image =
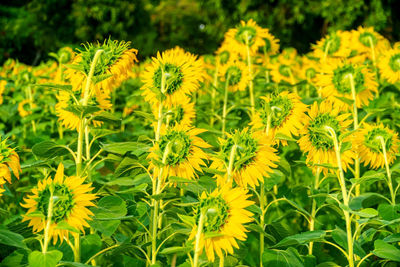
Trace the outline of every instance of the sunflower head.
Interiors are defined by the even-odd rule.
[[[200,237],[200,248],[202,252],[205,249],[208,260],[214,262],[216,253],[220,258],[226,253],[233,254],[233,248],[239,248],[236,240],[244,241],[246,238],[244,224],[252,221],[252,213],[245,209],[255,202],[247,200],[250,196],[244,188],[230,188],[228,185],[215,190],[209,194],[203,192],[200,198],[198,206],[195,209],[195,217],[197,224],[193,229],[188,240],[193,240],[196,234],[200,216],[203,216],[202,233]]]
[[[319,41],[317,43],[314,47],[314,54],[317,58],[332,57],[345,57],[350,54],[349,43],[350,37],[350,33],[348,32],[337,31],[331,33],[323,38]]]
[[[389,81],[391,83],[395,83],[399,81],[400,79],[400,48],[397,48],[393,49],[389,49],[384,52],[383,52],[382,56],[379,61],[378,66],[382,77]]]
[[[9,183],[11,183],[11,171],[19,180],[19,175],[22,171],[20,165],[20,160],[18,155],[13,148],[9,147],[7,143],[7,139],[1,140],[1,137],[0,139],[0,180],[5,180]]]
[[[75,54],[71,48],[69,47],[63,47],[62,49],[61,47],[57,53],[59,60],[61,64],[65,64],[73,60]]]
[[[362,128],[358,129],[354,137],[354,141],[356,149],[360,156],[361,160],[366,166],[369,165],[375,169],[384,167],[385,163],[383,147],[385,150],[389,166],[394,161],[399,150],[399,141],[397,133],[388,128],[381,125],[376,125],[364,124]]]
[[[96,199],[96,195],[91,193],[93,189],[90,184],[84,184],[84,178],[74,177],[64,177],[64,166],[60,164],[55,175],[54,179],[48,178],[38,182],[37,187],[32,190],[32,195],[27,196],[24,200],[26,202],[20,205],[28,209],[27,213],[23,216],[23,221],[29,221],[29,226],[33,226],[33,232],[39,232],[43,230],[45,225],[50,219],[50,236],[53,238],[54,245],[59,237],[61,243],[62,241],[69,236],[69,231],[61,228],[57,228],[57,225],[63,222],[79,231],[84,231],[84,227],[89,227],[87,222],[93,214],[87,207],[96,206],[92,201]]]
[[[279,50],[279,39],[277,39],[271,34],[270,33],[268,29],[265,29],[265,36],[263,37],[264,45],[263,44],[260,48],[259,46],[259,52],[264,54],[265,55],[272,55],[276,54]]]
[[[355,29],[352,33],[353,41],[354,46],[357,51],[361,53],[365,52],[370,54],[372,48],[373,48],[379,51],[384,49],[386,45],[385,40],[385,38],[378,33],[371,27],[363,28],[365,27],[360,26],[356,31]]]
[[[234,92],[237,91],[244,91],[246,88],[250,80],[248,69],[245,64],[241,61],[237,60],[232,60],[222,66],[220,70],[221,80],[225,82],[228,81],[228,86],[229,90]]]
[[[32,108],[35,108],[36,106],[35,104],[31,103],[32,102],[28,99],[23,99],[18,105],[18,110],[19,114],[21,117],[25,117],[32,114]]]

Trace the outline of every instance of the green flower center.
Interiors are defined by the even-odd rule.
[[[278,69],[280,74],[283,76],[288,77],[290,77],[291,73],[291,71],[290,66],[283,64],[282,63],[279,67],[279,69]]]
[[[108,69],[117,61],[119,60],[121,56],[129,47],[129,43],[122,41],[113,41],[109,39],[102,44],[103,45],[97,44],[98,45],[89,44],[83,47],[86,49],[83,51],[79,50],[82,56],[82,60],[80,64],[82,64],[85,74],[88,75],[89,73],[92,61],[98,49],[104,50],[100,55],[97,62],[94,73],[94,76],[105,74]]]
[[[166,94],[172,94],[180,88],[183,82],[183,74],[179,66],[176,66],[168,63],[164,65],[164,69],[165,87],[164,89]],[[162,85],[162,69],[163,68],[159,67],[154,74],[153,79],[153,83],[156,88],[157,88],[160,92],[162,88],[161,83]]]
[[[400,54],[396,54],[392,56],[389,61],[389,65],[392,70],[396,72],[399,71],[400,71]]]
[[[335,69],[333,73],[332,82],[335,88],[338,92],[342,94],[346,94],[351,93],[351,77],[353,77],[353,81],[356,93],[357,92],[358,93],[364,90],[365,89],[364,82],[364,76],[360,68],[355,68],[351,65],[345,65]]]
[[[168,120],[169,118],[169,123],[168,125],[172,127],[173,125],[178,124],[181,122],[184,116],[184,112],[185,112],[183,108],[179,105],[173,109],[168,111],[167,116]]]
[[[53,222],[57,223],[63,220],[68,217],[74,205],[73,195],[70,189],[66,185],[62,184],[54,184],[53,198],[52,221]],[[49,186],[47,186],[45,190],[39,192],[39,196],[37,200],[38,204],[38,210],[44,214],[47,218],[48,214],[48,210],[50,198],[51,195]]]
[[[225,223],[229,216],[229,207],[225,200],[221,196],[213,197],[209,197],[200,200],[199,206],[196,212],[196,220],[198,223],[200,216],[200,211],[204,212],[204,217],[203,232],[206,233],[218,232]]]
[[[228,68],[225,74],[225,79],[227,79],[229,75],[229,84],[231,86],[237,85],[241,80],[242,78],[242,72],[240,68],[234,65],[229,67]]]
[[[327,150],[332,149],[334,145],[333,141],[327,132],[324,126],[329,126],[336,132],[337,136],[340,136],[340,125],[338,120],[333,116],[327,113],[323,114],[319,114],[310,124],[308,130],[309,136],[309,140],[315,148],[320,149]]]
[[[252,162],[258,150],[258,142],[252,137],[250,133],[246,132],[238,132],[237,132],[228,139],[227,139],[225,144],[221,147],[224,160],[228,165],[229,161],[230,155],[233,145],[236,144],[237,146],[234,163],[234,169],[239,170]]]
[[[323,52],[327,51],[327,54],[330,55],[334,54],[336,52],[340,49],[341,42],[341,38],[337,35],[335,34],[333,34],[326,38],[323,44],[322,49]]]
[[[368,32],[364,32],[360,34],[359,39],[359,40],[363,45],[367,47],[371,47],[371,41],[374,46],[376,45],[378,40],[373,33]]]
[[[166,165],[174,166],[186,160],[190,152],[191,145],[191,141],[189,136],[185,132],[173,130],[160,138],[159,146],[161,153],[161,159],[167,146],[169,146],[169,152],[166,159]]]
[[[237,31],[236,36],[235,34],[235,39],[239,42],[245,45],[246,45],[248,41],[248,44],[251,47],[255,42],[256,35],[257,33],[255,28],[250,26],[240,26]],[[246,39],[247,37],[247,41]]]
[[[305,72],[307,78],[310,79],[311,79],[315,77],[317,72],[316,71],[314,68],[310,67],[311,68],[307,68]]]
[[[230,52],[226,50],[222,51],[219,55],[220,64],[224,65],[225,64],[229,61],[230,56]]]
[[[72,55],[71,51],[67,48],[61,48],[58,53],[59,58],[62,64],[66,64],[67,63],[71,60],[72,56]]]
[[[381,136],[384,140],[386,145],[385,147],[388,152],[392,145],[393,135],[388,132],[384,129],[380,128],[374,128],[368,132],[364,137],[364,145],[371,149],[374,152],[379,153],[383,153],[382,146],[380,139],[377,137]]]
[[[261,109],[261,113],[260,113],[262,121],[264,125],[267,125],[268,121],[268,113],[270,116],[270,126],[275,128],[280,126],[283,122],[290,114],[292,110],[293,106],[293,105],[292,101],[288,98],[283,96],[275,96],[269,101],[271,102],[264,102],[263,104],[263,108]]]

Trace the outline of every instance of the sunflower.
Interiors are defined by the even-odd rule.
[[[20,205],[28,210],[21,221],[29,221],[29,226],[33,226],[33,232],[37,233],[43,231],[48,219],[49,202],[53,200],[53,207],[51,215],[51,222],[49,234],[53,239],[54,245],[59,238],[61,242],[69,237],[69,230],[62,229],[57,227],[59,223],[66,223],[80,232],[84,232],[84,227],[89,227],[87,222],[93,214],[87,207],[96,206],[92,201],[96,199],[96,195],[91,193],[93,189],[90,184],[84,184],[85,178],[76,177],[72,176],[68,177],[64,177],[64,167],[61,163],[57,169],[54,179],[48,178],[38,182],[37,188],[32,189],[31,194],[24,198],[24,203]],[[42,215],[38,217],[38,213]]]
[[[280,94],[269,96],[271,97],[260,97],[264,101],[261,109],[255,113],[251,123],[254,129],[261,130],[265,130],[267,134],[273,137],[277,134],[281,134],[290,137],[299,135],[299,131],[303,128],[306,118],[305,112],[307,111],[307,106],[300,101],[300,97],[296,93],[282,92]],[[283,145],[287,145],[287,141],[278,139],[277,143],[281,142]]]
[[[11,183],[11,171],[17,179],[19,179],[19,175],[22,171],[20,165],[20,160],[18,155],[15,151],[14,149],[10,148],[7,144],[7,139],[1,140],[0,138],[0,178],[3,182],[8,181],[6,182]]]
[[[337,163],[333,140],[331,138],[328,134],[326,127],[331,127],[340,139],[341,134],[346,133],[348,126],[352,124],[352,120],[346,119],[352,115],[348,113],[340,114],[340,110],[327,101],[323,101],[318,105],[315,101],[308,113],[309,117],[300,133],[302,137],[298,141],[301,150],[307,154],[306,161],[307,164],[327,164],[333,167],[337,167]],[[341,155],[343,170],[346,171],[349,165],[353,163],[356,154],[351,150],[342,151]],[[343,142],[350,141],[350,136],[344,138]],[[322,166],[325,174],[328,172],[328,169]],[[314,171],[318,165],[314,165]]]
[[[22,118],[32,114],[32,112],[30,104],[31,101],[28,99],[23,99],[18,105],[18,110],[19,114]],[[34,108],[37,106],[34,104],[32,104],[32,108]]]
[[[195,217],[198,224],[201,214],[203,217],[202,233],[200,237],[199,248],[202,252],[204,247],[208,259],[213,262],[216,254],[221,258],[228,253],[233,255],[233,248],[239,248],[236,240],[245,241],[247,237],[246,234],[247,231],[244,224],[252,221],[253,214],[249,211],[245,209],[253,204],[253,201],[247,200],[250,196],[245,189],[238,187],[233,189],[227,186],[225,186],[220,189],[218,188],[209,194],[203,192],[200,198],[199,204],[195,211]],[[196,224],[189,237],[189,241],[195,238],[198,226]],[[214,234],[208,238],[207,234]]]
[[[191,126],[196,115],[194,104],[193,102],[190,102],[190,98],[185,97],[183,101],[179,104],[171,107],[166,110],[164,116],[163,126],[172,127],[178,125],[184,127],[189,127]],[[157,107],[153,107],[152,111],[154,116],[157,117],[158,115]],[[157,125],[157,121],[153,125],[156,130]]]
[[[256,22],[251,19],[247,22],[241,21],[241,24],[235,28],[229,30],[225,35],[225,39],[228,45],[235,51],[241,55],[247,57],[247,45],[251,53],[254,54],[258,51],[259,47],[266,46],[266,39],[271,37],[268,30],[260,27],[256,23]]]
[[[5,180],[1,178],[0,179],[0,197],[3,195],[1,194],[5,191],[2,187],[4,183],[5,185]]]
[[[360,127],[354,135],[354,142],[356,150],[360,156],[361,162],[363,162],[365,166],[369,165],[373,168],[376,169],[384,167],[385,163],[380,136],[384,140],[388,163],[389,165],[393,163],[399,150],[399,143],[398,134],[388,128],[381,125],[371,125],[365,123],[361,129]]]
[[[229,76],[228,89],[233,92],[240,91],[244,91],[249,83],[250,81],[250,76],[248,71],[248,67],[242,61],[236,60],[231,60],[228,62],[220,67],[219,74],[221,76],[221,80],[225,83]]]
[[[263,45],[259,47],[259,52],[265,55],[275,55],[279,50],[279,39],[277,39],[270,33],[268,29],[264,29],[265,31],[265,35],[263,38],[264,43]]]
[[[203,70],[194,62],[195,58],[187,53],[177,53],[173,50],[166,50],[161,55],[158,51],[157,57],[153,57],[151,65],[148,66],[142,75],[142,81],[144,84],[141,88],[143,91],[142,95],[144,96],[146,101],[152,104],[157,104],[163,100],[163,104],[169,107],[181,103],[185,97],[198,89],[199,83],[203,78]]]
[[[337,60],[331,59],[322,65],[322,69],[320,74],[317,74],[316,81],[317,85],[320,86],[322,96],[328,98],[328,101],[333,103],[342,110],[346,110],[352,107],[339,98],[353,99],[351,83],[351,78],[352,76],[356,95],[356,104],[358,108],[365,106],[374,98],[374,93],[376,93],[378,89],[378,84],[374,73],[369,70],[366,66],[357,65],[341,60]]]
[[[271,69],[271,74],[273,79],[276,83],[280,83],[282,82],[287,83],[293,85],[297,82],[295,78],[297,73],[298,68],[299,70],[299,65],[297,61],[289,54],[285,54],[281,53],[277,58],[271,60],[271,64],[268,65]]]
[[[64,91],[60,91],[57,97],[58,102],[55,107],[56,113],[62,125],[72,130],[78,129],[81,120],[77,113],[76,113],[74,109],[78,104],[76,101],[78,94],[71,95],[71,92]],[[112,105],[108,95],[103,92],[101,92],[99,88],[96,89],[95,95],[89,100],[89,104],[99,110],[95,112],[91,115],[95,116],[104,111],[111,109]],[[93,120],[92,122],[95,127],[100,126],[101,122]]]
[[[235,132],[231,134],[227,133],[226,139],[219,138],[219,140],[221,151],[214,156],[210,169],[214,169],[222,172],[227,172],[231,152],[234,145],[237,147],[233,164],[232,177],[239,186],[245,187],[249,186],[254,187],[258,185],[259,181],[263,181],[264,177],[268,177],[274,167],[278,166],[274,163],[279,160],[279,156],[276,155],[276,151],[272,146],[272,140],[259,131],[257,132],[250,132],[247,127],[241,131],[236,130]],[[218,175],[216,176],[218,184],[222,185],[226,183],[229,174],[225,173],[225,175]]]
[[[99,81],[93,86],[97,89],[100,89],[108,94],[114,89],[120,86],[122,82],[129,78],[131,70],[135,62],[137,62],[137,49],[130,49],[130,42],[112,40],[108,39],[102,44],[98,43],[94,45],[90,44],[84,45],[84,49],[79,51],[78,55],[73,55],[73,60],[71,64],[75,66],[66,70],[66,78],[69,79],[73,86],[73,90],[80,90],[85,83],[91,67],[91,64],[95,55],[98,50],[103,50],[104,52],[100,54],[94,72],[94,77],[98,77]]]
[[[392,49],[385,51],[379,61],[378,66],[381,76],[387,80],[389,82],[394,84],[395,83],[399,81],[400,81],[400,46],[399,48],[393,49]]]
[[[349,56],[351,51],[349,41],[350,43],[351,36],[350,32],[336,31],[326,36],[320,40],[313,46],[314,56],[318,58],[323,59],[329,57],[345,57]]]
[[[3,93],[5,92],[5,88],[7,84],[7,80],[0,80],[0,104],[4,103],[3,102]]]
[[[232,49],[232,48],[227,41],[224,40],[221,45],[216,52],[216,64],[217,64],[222,67],[223,66],[230,62],[239,58],[239,56],[236,51]]]
[[[207,154],[202,149],[212,147],[196,135],[206,131],[202,129],[190,128],[186,126],[176,125],[174,128],[162,129],[162,135],[159,141],[155,143],[148,157],[151,161],[149,165],[149,169],[154,169],[156,174],[163,167],[165,168],[163,174],[163,179],[173,176],[181,177],[187,179],[193,179],[197,176],[196,171],[202,172],[201,166],[205,166],[205,162],[208,158]]]
[[[369,27],[365,28],[361,26],[360,25],[357,29],[352,31],[352,40],[351,45],[352,43],[352,48],[357,50],[360,53],[367,53],[367,55],[371,55],[371,50],[373,47],[375,51],[381,51],[385,49],[386,45],[385,38],[374,30],[373,27]]]

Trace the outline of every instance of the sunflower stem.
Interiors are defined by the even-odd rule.
[[[347,192],[344,173],[341,158],[340,149],[337,136],[334,130],[330,126],[325,126],[325,128],[328,132],[334,144],[334,148],[338,167],[338,180],[341,188],[344,207],[348,207],[349,203],[349,196]],[[349,212],[346,210],[342,210],[345,216],[346,228],[348,248],[347,258],[348,258],[349,267],[354,267],[354,260],[353,243],[351,223],[351,218]]]
[[[260,247],[259,256],[260,263],[260,267],[263,267],[263,263],[262,259],[264,250],[264,234],[263,234],[265,223],[265,187],[264,182],[261,182],[260,185],[260,200],[259,198],[261,214],[260,215],[260,226],[262,230],[262,231],[259,236]]]
[[[309,223],[309,231],[314,231],[315,229],[315,225],[316,207],[317,204],[315,198],[313,198],[312,201],[312,206]],[[319,186],[319,180],[321,171],[321,167],[317,167],[314,184],[314,190],[317,190]],[[309,255],[312,255],[313,251],[313,247],[314,243],[315,242],[311,241],[308,248]],[[309,192],[312,193],[314,192]]]
[[[90,94],[90,87],[92,78],[94,74],[95,68],[98,60],[101,54],[105,50],[100,49],[98,50],[97,50],[94,56],[88,75],[86,79],[86,83],[84,91],[84,97],[83,97],[81,105],[83,106],[87,106],[89,100]],[[78,137],[77,152],[76,167],[77,175],[79,178],[82,174],[81,172],[82,170],[82,162],[83,146],[84,128],[85,124],[86,124],[84,119],[82,118],[79,124],[78,129]]]
[[[31,111],[34,108],[33,103],[33,96],[32,89],[30,85],[28,85],[27,88],[28,92],[29,104]],[[36,125],[34,120],[31,121],[32,127],[32,131],[33,129],[34,134],[36,134]]]
[[[232,177],[232,172],[235,158],[237,147],[237,146],[238,145],[234,144],[231,149],[229,161],[228,165],[227,174],[227,182],[228,184],[231,183]]]
[[[229,83],[230,78],[230,74],[228,72],[228,75],[226,79],[225,85],[224,98],[223,112],[222,119],[222,134],[224,138],[225,136],[226,121],[227,111],[228,93]]]
[[[376,138],[380,141],[384,158],[385,166],[388,179],[387,180],[390,193],[391,197],[391,201],[393,206],[395,205],[396,199],[395,193],[393,189],[392,179],[391,177],[391,173],[388,161],[386,147],[386,143],[383,137],[381,136],[377,136]]]
[[[219,68],[218,57],[216,60],[216,66],[214,75],[213,80],[213,85],[211,97],[211,113],[212,115],[210,119],[210,126],[213,126],[215,122],[215,115],[214,117],[215,109],[216,92],[216,89],[218,85],[218,72]]]
[[[222,254],[221,258],[220,256],[219,267],[224,267],[224,255]]]
[[[200,245],[201,233],[202,235],[204,220],[204,212],[201,212],[198,224],[197,232],[196,234],[195,241],[194,256],[193,265],[194,267],[198,267],[198,261],[201,250]]]
[[[53,189],[50,185],[50,193],[49,204],[47,214],[47,218],[46,227],[44,230],[44,237],[43,254],[47,253],[48,244],[51,238],[49,234],[50,230],[52,217],[53,209]]]
[[[77,232],[74,236],[74,252],[73,250],[74,258],[74,262],[80,263],[81,259],[80,254],[80,234],[78,233]]]
[[[249,91],[250,97],[251,111],[252,117],[255,113],[255,107],[254,92],[253,75],[251,58],[249,42],[249,37],[247,31],[245,33],[246,43],[247,61],[250,79],[249,84]]]

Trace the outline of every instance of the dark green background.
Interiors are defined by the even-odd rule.
[[[158,50],[163,50],[178,45],[192,52],[200,54],[211,53],[216,50],[226,31],[237,24],[241,20],[255,19],[261,26],[266,27],[280,40],[283,47],[293,46],[301,52],[309,51],[310,43],[314,43],[330,30],[355,28],[359,25],[373,26],[389,40],[399,40],[400,10],[395,0],[337,0],[315,1],[282,0],[278,1],[268,0],[241,1],[237,0],[87,0],[36,0],[32,1],[13,0],[0,4],[0,64],[8,58],[16,58],[23,62],[34,65],[47,58],[49,53],[65,45],[75,46],[87,41],[103,40],[110,36],[115,39],[132,41],[134,47],[138,49],[141,58],[154,54]]]

